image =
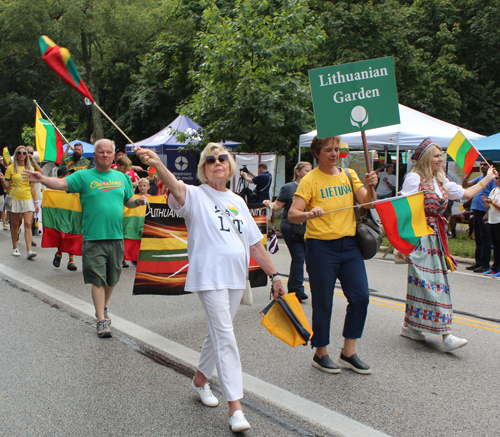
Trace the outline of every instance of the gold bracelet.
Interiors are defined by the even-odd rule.
[[[482,189],[486,188],[486,187],[482,181],[479,181],[478,184],[479,184],[484,188]]]

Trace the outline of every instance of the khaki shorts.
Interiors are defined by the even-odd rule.
[[[82,267],[84,280],[85,284],[91,284],[99,287],[104,286],[115,287],[119,280],[122,268],[122,264],[124,255],[124,244],[123,240],[96,240],[92,241],[83,241],[82,250]]]

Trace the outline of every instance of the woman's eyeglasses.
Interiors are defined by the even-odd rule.
[[[28,153],[24,151],[25,152],[21,151],[18,151],[17,154],[20,155],[25,155]]]
[[[213,155],[210,155],[206,156],[205,160],[206,164],[210,164],[210,165],[214,164],[217,160],[222,164],[229,161],[229,156],[226,154],[222,154],[217,157]]]

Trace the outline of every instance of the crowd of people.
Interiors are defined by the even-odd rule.
[[[253,257],[270,278],[273,298],[277,299],[285,293],[280,277],[261,241],[262,236],[243,199],[227,188],[227,183],[237,173],[237,166],[229,150],[218,143],[209,143],[201,153],[197,174],[201,186],[186,185],[169,171],[157,154],[148,149],[136,148],[135,154],[148,169],[133,165],[123,150],[116,150],[113,141],[102,139],[94,144],[94,168],[86,157],[80,144],[74,145],[72,156],[65,156],[55,177],[48,176],[33,157],[33,149],[22,145],[15,149],[11,166],[0,166],[1,189],[12,198],[12,203],[2,214],[4,229],[10,229],[14,256],[20,256],[18,242],[22,221],[28,260],[37,257],[32,247],[33,216],[39,209],[35,183],[41,183],[46,188],[79,194],[83,220],[82,272],[85,284],[90,284],[97,322],[97,336],[111,338],[108,304],[125,265],[123,235],[123,206],[133,208],[146,204],[149,195],[168,194],[168,205],[185,219],[188,232],[188,250],[189,266],[184,290],[198,294],[206,319],[208,332],[203,343],[199,365],[191,386],[205,406],[216,407],[220,402],[210,389],[209,380],[217,368],[223,397],[229,408],[229,424],[235,433],[251,428],[242,411],[243,384],[241,363],[233,327],[233,321],[247,287],[249,258]],[[338,361],[341,365],[360,374],[371,374],[372,368],[357,356],[356,341],[362,337],[369,304],[368,280],[365,265],[356,237],[356,218],[352,207],[355,200],[362,205],[395,195],[394,164],[364,174],[364,183],[354,170],[339,167],[340,136],[312,140],[311,151],[318,165],[315,169],[308,161],[295,165],[293,181],[284,185],[275,201],[271,203],[269,191],[272,180],[265,163],[259,165],[258,174],[246,173],[243,177],[257,186],[258,201],[264,203],[273,213],[282,210],[281,231],[291,257],[288,293],[295,293],[300,302],[309,299],[304,289],[304,262],[309,276],[312,306],[312,366],[327,373],[341,373],[341,368],[328,354],[335,284],[339,279],[348,303],[342,332],[343,344]],[[445,353],[466,346],[468,340],[451,335],[453,313],[448,274],[454,262],[448,248],[445,212],[449,200],[471,199],[476,240],[476,261],[469,269],[498,278],[500,274],[500,180],[491,162],[481,163],[482,175],[471,181],[466,177],[461,186],[447,179],[442,167],[442,148],[430,139],[425,139],[412,154],[414,168],[405,178],[401,195],[424,192],[424,207],[427,223],[433,230],[432,234],[421,238],[415,250],[407,257],[408,275],[405,317],[400,328],[400,336],[423,342],[426,334],[441,334]],[[63,254],[58,249],[52,264],[59,268]],[[68,270],[78,270],[69,253]],[[491,242],[494,248],[494,263],[490,265]],[[136,172],[147,171],[147,177],[140,178]],[[98,189],[106,185],[113,186],[111,190]]]

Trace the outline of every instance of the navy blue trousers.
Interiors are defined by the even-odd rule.
[[[326,240],[306,239],[306,265],[311,287],[312,303],[312,328],[314,333],[310,344],[314,347],[326,347],[330,342],[330,328],[335,284],[338,278],[341,282],[342,288],[348,303],[344,322],[343,337],[351,339],[361,338],[365,323],[369,301],[369,289],[364,261],[360,253],[356,237],[346,237],[336,240]]]
[[[281,228],[282,235],[289,250],[291,257],[288,286],[288,293],[295,293],[304,294],[304,288],[303,284],[304,278],[305,244],[305,243],[296,242],[292,240],[292,234],[291,225],[287,223],[285,224],[282,219]]]
[[[488,224],[483,223],[483,218],[486,213],[485,211],[478,210],[474,209],[473,221],[475,242],[476,243],[475,258],[476,263],[485,268],[489,268],[490,264],[491,256],[491,243],[490,236],[488,228]]]

